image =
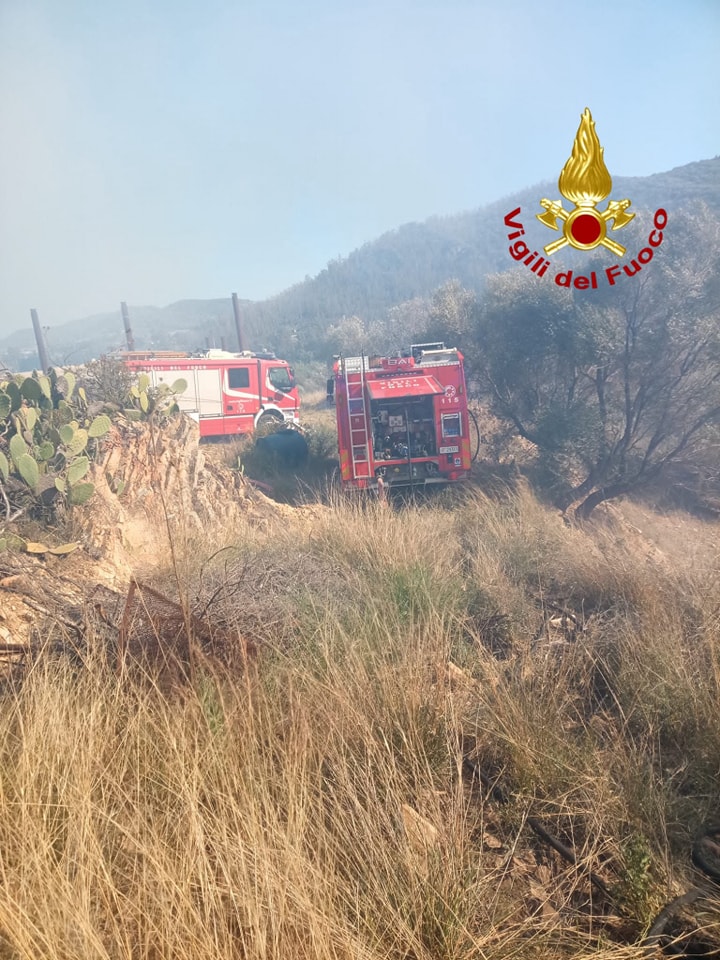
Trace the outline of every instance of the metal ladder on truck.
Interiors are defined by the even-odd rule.
[[[370,478],[369,439],[365,390],[365,355],[359,357],[343,359],[343,368],[348,404],[348,412],[350,432],[350,455],[353,479]]]

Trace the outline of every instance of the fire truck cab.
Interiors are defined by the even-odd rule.
[[[384,485],[448,483],[466,479],[471,469],[470,429],[462,353],[455,348],[446,348],[443,343],[414,344],[408,354],[391,357],[339,357],[334,365],[333,387],[338,433],[341,478],[344,486],[371,488]]]
[[[233,353],[222,350],[209,350],[206,354],[194,355],[165,351],[151,352],[135,351],[122,354],[123,361],[134,373],[147,372],[152,388],[164,383],[170,385],[180,377],[188,383],[187,389],[176,398],[180,408],[199,423],[200,437],[215,437],[248,433],[265,424],[278,423],[298,424],[299,396],[292,368],[285,361],[275,358],[274,354]]]

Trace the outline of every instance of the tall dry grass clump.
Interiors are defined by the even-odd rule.
[[[512,957],[631,957],[655,910],[691,880],[688,853],[692,832],[718,812],[720,645],[717,563],[690,571],[641,556],[612,529],[572,530],[523,491],[494,500],[476,495],[451,506],[440,501],[389,511],[373,505],[338,506],[270,524],[261,531],[239,530],[236,544],[219,554],[195,541],[181,562],[188,600],[257,645],[257,656],[230,666],[199,658],[193,682],[168,690],[132,669],[118,675],[98,653],[82,665],[45,658],[0,703],[0,958],[92,958],[352,958],[358,960]],[[531,840],[525,824],[536,816],[577,854],[574,867]],[[503,788],[507,802],[498,804],[462,771],[465,754]],[[603,877],[613,896],[606,901],[586,882],[589,868]],[[718,915],[707,908],[708,936],[718,936]]]

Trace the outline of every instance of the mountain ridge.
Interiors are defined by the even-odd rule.
[[[556,181],[546,180],[471,210],[404,223],[329,263],[316,275],[299,282],[262,301],[240,301],[248,338],[254,348],[269,348],[288,355],[301,338],[305,352],[318,350],[324,329],[344,316],[357,315],[367,322],[376,319],[397,304],[428,295],[448,279],[457,279],[465,286],[481,292],[487,275],[512,268],[503,216],[520,206],[529,243],[540,245],[547,241],[547,232],[535,220],[541,196],[560,199]],[[629,250],[647,234],[647,217],[639,216],[663,206],[671,212],[703,201],[720,218],[720,155],[643,177],[613,177],[612,198],[630,198],[636,218],[622,233]],[[137,348],[200,349],[226,342],[231,349],[235,343],[231,299],[221,298],[180,300],[165,306],[129,306]],[[56,364],[79,362],[124,346],[123,327],[119,309],[106,311],[50,328],[49,351]],[[33,335],[29,326],[0,339],[0,358],[10,367],[38,365]]]

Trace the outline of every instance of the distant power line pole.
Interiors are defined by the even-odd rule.
[[[43,372],[47,371],[49,367],[49,360],[44,335],[39,320],[37,310],[32,308],[30,312],[36,341],[38,350],[38,355]]]
[[[238,348],[240,352],[247,350],[242,320],[237,293],[232,293],[232,300],[234,319],[238,342]]]
[[[127,346],[128,351],[135,351],[135,345],[130,321],[127,304],[123,301],[121,304],[121,311],[124,327]]]

